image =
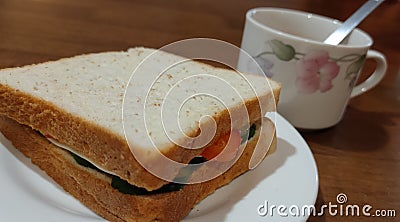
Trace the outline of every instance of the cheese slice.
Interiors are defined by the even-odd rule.
[[[116,174],[101,167],[95,163],[91,161],[87,158],[86,158],[80,154],[76,152],[68,146],[64,144],[60,143],[54,139],[47,137],[46,137],[52,144],[56,146],[66,150],[72,153],[89,162],[93,165],[100,170],[104,172],[112,175],[117,176]]]

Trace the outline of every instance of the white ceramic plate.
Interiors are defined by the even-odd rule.
[[[291,216],[290,212],[286,209],[287,217],[280,216],[275,208],[272,217],[270,210],[264,218],[258,214],[257,209],[262,204],[268,203],[268,209],[273,205],[284,205],[288,208],[294,205],[299,207],[314,204],[317,196],[318,188],[318,175],[315,161],[309,148],[298,132],[281,116],[277,114],[276,121],[278,144],[278,149],[254,170],[241,176],[228,185],[218,190],[203,201],[185,218],[184,222],[218,221],[305,221],[308,217]],[[89,210],[65,192],[45,174],[20,153],[0,134],[0,140],[4,145],[0,145],[0,206],[0,221],[102,221],[104,220]]]

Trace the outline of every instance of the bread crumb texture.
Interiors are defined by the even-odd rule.
[[[1,70],[0,75],[0,83],[47,101],[67,112],[80,117],[107,129],[123,138],[124,134],[122,122],[124,92],[132,75],[125,103],[125,117],[131,123],[125,126],[138,136],[137,144],[141,147],[147,147],[151,146],[149,138],[159,147],[171,147],[171,139],[176,142],[181,136],[181,130],[187,135],[197,134],[202,116],[216,116],[228,107],[234,107],[258,94],[263,95],[270,93],[266,89],[266,79],[259,76],[248,75],[244,78],[233,71],[217,68],[194,61],[187,61],[183,58],[175,55],[146,48],[133,48],[124,52],[109,52],[83,55],[40,64]],[[147,56],[147,62],[140,65]],[[173,68],[168,66],[174,64]]]
[[[193,61],[186,61],[181,57],[164,52],[158,52],[158,56],[145,59],[158,50],[145,48],[134,48],[123,52],[108,52],[83,55],[35,65],[0,70],[0,114],[5,115],[46,135],[50,135],[58,141],[70,147],[75,151],[104,169],[113,172],[130,183],[151,190],[157,189],[167,182],[149,173],[136,159],[131,152],[132,146],[128,146],[124,136],[124,127],[122,120],[128,120],[125,126],[128,135],[135,135],[134,144],[139,150],[143,150],[150,163],[158,163],[150,149],[154,145],[167,157],[181,163],[188,163],[193,157],[202,153],[201,149],[183,149],[175,143],[190,145],[194,142],[189,139],[200,134],[200,124],[205,127],[215,121],[218,127],[214,138],[230,130],[231,123],[239,126],[248,120],[239,115],[231,119],[227,108],[237,113],[238,107],[243,107],[243,102],[249,114],[249,123],[259,120],[267,110],[274,110],[281,85],[273,81],[267,81],[272,85],[273,93],[269,88],[266,78],[254,75],[238,76],[236,72],[217,68]],[[151,62],[143,66],[139,66],[145,60]],[[254,94],[260,94],[260,99],[256,98]],[[214,118],[201,118],[208,115]],[[182,136],[181,129],[184,134],[190,137]],[[168,66],[178,62],[178,65]],[[125,90],[127,94],[124,100]]]

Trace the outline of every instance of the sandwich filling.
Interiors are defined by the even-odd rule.
[[[104,169],[73,151],[70,147],[60,143],[50,136],[48,134],[46,137],[51,143],[60,148],[67,151],[78,165],[89,168],[105,175],[111,178],[111,186],[120,192],[125,194],[136,195],[146,195],[169,192],[178,191],[183,188],[184,184],[182,184],[171,182],[162,186],[161,188],[152,191],[148,191],[144,188],[138,187],[127,182],[111,172]],[[217,156],[217,161],[228,161],[234,158],[237,154],[239,146],[252,138],[256,132],[256,124],[252,124],[247,130],[235,130],[223,136],[213,144],[205,149],[201,154],[201,156],[195,157],[187,164],[198,164],[214,158]],[[220,158],[218,159],[218,155],[225,147],[228,142],[230,134],[234,136],[233,140],[238,142],[233,145],[238,147],[228,148],[228,157]],[[176,177],[183,177],[187,180],[190,176],[184,166]]]

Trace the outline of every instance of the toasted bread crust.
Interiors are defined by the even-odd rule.
[[[22,124],[29,126],[45,135],[50,135],[57,140],[65,144],[103,168],[114,173],[134,185],[151,190],[157,189],[168,182],[161,179],[147,172],[134,157],[125,139],[94,123],[74,115],[63,110],[49,102],[42,100],[31,95],[9,87],[5,85],[0,84],[0,114],[11,118]],[[168,150],[164,155],[178,162],[187,163],[195,156],[201,153],[203,149],[195,149],[189,150],[176,146]],[[215,138],[218,138],[220,134],[225,133],[230,130],[230,113],[226,110],[214,117],[218,125],[218,129]],[[258,98],[246,101],[246,105],[251,123],[261,118],[261,113]],[[273,92],[276,102],[279,96],[279,88]],[[196,136],[200,131],[198,131],[189,136]]]
[[[112,221],[178,221],[188,214],[194,205],[216,190],[218,188],[228,183],[238,176],[247,171],[249,161],[258,137],[258,133],[249,141],[247,146],[242,155],[233,167],[220,176],[212,180],[198,184],[185,185],[183,189],[179,191],[166,193],[142,196],[123,194],[111,187],[109,178],[103,174],[91,169],[78,165],[67,152],[55,146],[39,134],[28,127],[21,125],[14,121],[5,117],[0,117],[0,130],[13,144],[13,145],[28,157],[51,177],[68,192],[89,208],[106,219]],[[268,153],[273,152],[276,148],[276,140],[275,138]]]

